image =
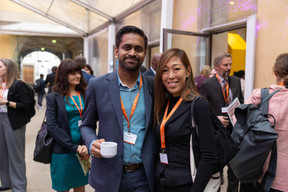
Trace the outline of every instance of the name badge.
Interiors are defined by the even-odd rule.
[[[78,123],[78,127],[80,127],[82,123],[82,120],[79,120]]]
[[[159,153],[160,157],[160,162],[163,164],[168,164],[168,157],[166,153]]]
[[[133,134],[134,133],[129,133],[125,131],[124,132],[124,142],[134,145],[135,145],[136,139],[137,139],[137,135]]]

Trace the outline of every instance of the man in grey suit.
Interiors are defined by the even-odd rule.
[[[147,42],[147,38],[142,30],[134,26],[126,26],[117,31],[116,38],[115,55],[119,61],[118,70],[102,76],[91,79],[86,90],[85,105],[85,110],[81,130],[82,136],[92,157],[92,163],[89,180],[89,184],[98,192],[153,192],[155,179],[154,173],[156,160],[157,156],[155,144],[156,140],[152,129],[153,119],[153,105],[152,90],[149,86],[149,77],[142,76],[139,70],[146,54]],[[112,158],[102,158],[100,151],[100,144],[106,141],[117,142],[117,155]],[[96,133],[96,123],[99,122],[98,135]]]
[[[231,133],[233,128],[232,124],[229,120],[228,116],[222,113],[222,108],[228,106],[237,96],[241,104],[244,101],[241,89],[241,85],[240,78],[233,76],[229,76],[231,69],[232,62],[232,58],[231,54],[220,52],[214,60],[214,67],[217,72],[214,76],[204,81],[200,86],[199,93],[206,98],[217,116],[227,130]],[[227,192],[238,192],[238,181],[233,172],[232,169],[228,168],[228,183]]]
[[[161,55],[160,53],[157,53],[152,56],[152,59],[151,64],[152,62],[150,69],[143,73],[143,75],[148,76],[150,76],[155,77],[156,73],[156,72],[158,65]]]

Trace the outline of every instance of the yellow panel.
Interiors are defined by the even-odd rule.
[[[245,63],[246,47],[246,43],[239,34],[232,33],[228,33],[228,51],[231,55],[232,53],[233,63],[231,69],[230,75],[233,75],[234,72],[241,70],[245,70]]]

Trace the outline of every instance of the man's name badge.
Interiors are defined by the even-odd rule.
[[[129,133],[125,131],[124,132],[124,142],[134,145],[135,145],[136,139],[137,139],[137,135],[130,133]]]
[[[159,153],[160,157],[160,162],[164,164],[168,164],[168,157],[166,153]]]

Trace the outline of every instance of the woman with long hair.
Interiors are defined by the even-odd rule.
[[[25,192],[27,189],[26,167],[25,160],[25,144],[26,120],[24,111],[29,107],[28,100],[28,91],[25,83],[21,81],[19,71],[17,66],[11,59],[0,59],[0,132],[0,173],[1,185],[0,190],[3,191],[12,188],[13,191],[20,191]]]
[[[198,127],[198,132],[192,130],[191,125],[192,114],[191,111],[191,103],[193,99],[199,95],[195,83],[190,62],[185,52],[180,49],[169,49],[162,54],[156,74],[155,81],[155,103],[154,107],[155,125],[156,133],[159,140],[159,152],[160,158],[157,164],[156,172],[157,186],[157,192],[168,192],[172,191],[183,192],[191,191],[196,192],[202,192],[210,179],[215,167],[217,160],[216,145],[213,125],[210,119],[210,110],[208,102],[203,97],[195,101],[194,113],[195,121]],[[190,170],[190,140],[191,132],[193,137],[193,153],[195,157],[195,162],[197,169],[197,174],[193,183]]]
[[[52,152],[50,169],[52,182],[52,188],[57,191],[69,191],[72,187],[75,192],[85,192],[85,185],[88,184],[88,175],[84,174],[76,154],[80,155],[81,158],[87,158],[88,154],[88,151],[82,140],[80,129],[84,105],[85,90],[87,85],[83,79],[80,66],[70,59],[65,59],[60,64],[56,73],[55,82],[53,88],[53,92],[47,95],[47,109],[46,113],[47,125],[47,130],[50,136],[54,138],[53,150]]]

